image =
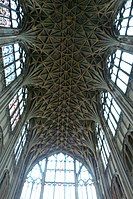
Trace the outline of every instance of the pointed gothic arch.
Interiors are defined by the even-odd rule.
[[[40,197],[50,199],[54,198],[54,199],[58,198],[59,199],[68,198],[72,199],[77,198],[78,195],[80,199],[84,199],[90,197],[96,198],[96,192],[93,184],[94,184],[92,177],[82,163],[81,163],[76,160],[65,154],[59,153],[43,159],[34,165],[34,166],[28,174],[23,188],[22,193],[20,198],[30,199],[34,196],[39,199]]]

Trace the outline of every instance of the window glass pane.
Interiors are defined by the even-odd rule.
[[[27,133],[28,133],[29,124],[27,123],[25,123],[17,140],[14,150],[15,159],[16,163],[17,164],[21,155],[24,145],[25,147]]]
[[[12,129],[13,130],[18,122],[20,117],[23,112],[25,106],[25,102],[27,95],[24,94],[27,93],[27,89],[26,88],[22,88],[18,91],[17,96],[16,94],[10,102],[9,105],[9,111],[11,120],[9,121],[11,121],[11,125]]]
[[[129,63],[130,64],[132,64],[133,62],[133,55],[125,52],[123,52],[122,55],[122,60],[123,60]]]
[[[113,116],[112,115],[111,113],[109,116],[109,118],[113,125],[116,130],[117,125],[115,121]]]
[[[125,94],[127,87],[120,79],[117,79],[117,85]]]
[[[115,24],[114,23],[117,35],[119,33],[121,35],[133,35],[133,26],[131,22],[130,24],[130,20],[132,20],[133,18],[133,11],[132,6],[133,8],[132,4],[133,4],[132,0],[127,0],[129,1],[125,1],[122,6],[118,12],[116,17]]]
[[[131,72],[131,70],[132,66],[122,61],[121,62],[120,68],[126,72],[126,73],[130,74]],[[125,83],[124,79],[123,80]],[[121,78],[121,77],[120,76],[120,78]]]
[[[113,68],[113,72],[116,76],[117,75],[118,69],[118,68],[114,66]]]
[[[110,149],[108,143],[106,139],[105,134],[100,126],[97,124],[97,126],[95,126],[99,128],[96,128],[96,136],[97,134],[98,144],[98,149],[100,153],[103,163],[105,170],[108,162],[108,160],[110,153]]]
[[[3,27],[19,28],[22,23],[23,15],[24,15],[21,6],[20,8],[20,3],[16,0],[1,0],[0,3],[1,4],[0,7],[0,26]]]
[[[118,74],[118,77],[122,80],[123,80],[125,84],[127,84],[129,79],[129,78],[125,73],[120,70]]]
[[[119,50],[118,50],[111,55],[110,56],[107,61],[108,67],[108,72],[109,70],[111,80],[125,93],[129,84],[129,78],[132,70],[133,60],[133,55]],[[110,63],[110,68],[109,65],[109,61]]]
[[[116,131],[115,130],[111,122],[109,121],[111,120],[108,120],[108,124],[110,128],[110,129],[112,132],[113,136],[114,136]]]
[[[117,103],[115,101],[112,97],[110,93],[106,92],[105,92],[101,94],[101,100],[105,103],[102,103],[102,105],[103,109],[102,107],[104,117],[108,124],[113,135],[115,135],[115,133],[117,129],[117,127],[119,120],[121,112],[121,110]],[[108,104],[108,108],[107,106]]]
[[[8,45],[2,47],[3,64],[4,72],[5,76],[6,86],[8,85],[14,80],[21,74],[25,64],[26,53],[25,52],[17,42],[16,44]]]

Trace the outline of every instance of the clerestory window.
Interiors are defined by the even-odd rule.
[[[108,161],[110,154],[110,148],[107,141],[105,134],[101,127],[98,125],[96,127],[97,143],[98,150],[100,153],[103,164],[105,169],[106,169],[108,162]]]
[[[25,88],[20,88],[16,95],[13,98],[10,102],[9,105],[9,111],[10,117],[11,127],[13,131],[14,129],[20,118],[20,117],[22,114],[24,110],[25,104],[26,106],[27,93],[27,89]]]
[[[118,123],[120,118],[121,110],[117,103],[116,102],[113,98],[111,94],[108,92],[103,92],[101,95],[101,100],[102,104],[103,114],[107,123],[110,128],[110,130],[112,131],[113,137],[115,134],[117,129]]]
[[[121,50],[116,50],[113,54],[112,53],[108,59],[107,63],[110,76],[111,80],[125,93],[127,89],[129,82],[131,79],[131,75],[133,63],[133,55],[129,53],[125,52]]]
[[[3,64],[5,79],[6,83],[6,87],[8,85],[14,80],[21,74],[24,67],[24,66],[26,59],[26,54],[25,52],[18,43],[13,43],[15,44],[11,44],[3,46],[2,49]]]
[[[91,175],[83,164],[74,159],[67,155],[60,153],[51,156],[40,161],[36,164],[28,174],[23,187],[22,193],[20,198],[23,199],[34,199],[32,198],[41,199],[39,198],[46,199],[68,199],[66,198],[73,199],[79,198],[82,199],[96,199],[96,193],[92,176]]]
[[[16,164],[17,164],[20,158],[24,147],[26,142],[26,139],[29,127],[29,123],[25,123],[21,131],[15,146],[14,152],[15,160]]]
[[[128,1],[124,2],[121,8],[118,12],[117,16],[115,20],[115,28],[117,32],[117,34],[122,35],[133,35],[133,0],[126,0]]]
[[[21,26],[24,14],[22,8],[21,8],[19,0],[0,0],[0,26],[2,27],[19,28],[21,27],[19,26]]]

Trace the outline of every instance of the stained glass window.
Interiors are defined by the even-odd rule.
[[[3,62],[4,70],[6,85],[9,85],[14,79],[20,75],[23,69],[26,58],[26,54],[24,50],[22,49],[18,43],[13,44],[7,45],[2,47],[2,52]]]
[[[131,80],[130,74],[131,74],[133,62],[133,55],[126,52],[120,51],[122,50],[118,50],[115,52],[109,57],[108,62],[108,67],[111,80],[125,93],[130,80]]]
[[[96,199],[96,193],[93,180],[91,175],[87,170],[85,166],[81,163],[67,155],[60,153],[58,154],[52,155],[51,157],[47,158],[44,159],[36,164],[28,174],[23,187],[22,193],[20,198],[23,199],[34,199],[34,198],[38,199],[42,198],[43,199],[74,199],[78,198],[83,199]]]
[[[124,3],[118,13],[115,21],[115,27],[119,35],[133,35],[133,0],[128,0],[125,2]]]
[[[117,103],[116,102],[113,98],[111,94],[108,92],[103,92],[101,96],[102,108],[103,106],[103,112],[105,119],[107,122],[113,135],[115,135],[118,124],[120,118],[121,110]]]
[[[15,158],[16,164],[17,164],[20,157],[23,149],[25,145],[26,141],[26,137],[28,132],[29,124],[30,123],[25,123],[23,127],[16,143],[14,151]]]
[[[20,28],[20,24],[22,23],[23,15],[24,15],[22,9],[18,0],[0,0],[0,26],[3,27]]]
[[[22,115],[26,102],[27,96],[27,89],[25,88],[21,88],[18,92],[13,98],[10,102],[9,104],[9,108],[10,118],[12,130],[14,129],[19,120],[21,115]]]

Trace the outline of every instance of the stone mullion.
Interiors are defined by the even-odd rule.
[[[44,187],[46,175],[47,169],[48,158],[46,158],[45,167],[45,169],[43,173],[42,174],[41,185],[40,198],[41,199],[43,199],[44,189],[45,191]]]
[[[125,169],[123,165],[123,162],[120,156],[118,148],[117,149],[116,145],[113,140],[113,136],[111,132],[104,119],[104,117],[100,117],[101,121],[101,122],[100,126],[101,125],[105,133],[107,140],[109,144],[109,146],[112,150],[111,151],[112,157],[112,161],[113,161],[115,166],[117,169],[117,171],[121,180],[122,185],[127,198],[132,198],[133,194],[133,192],[131,184],[127,175],[125,171]]]
[[[133,36],[119,36],[118,39],[120,43],[119,44],[119,48],[125,51],[133,54]]]
[[[19,29],[7,28],[1,28],[0,31],[0,45],[2,45],[9,44],[10,42],[10,44],[16,42],[18,39],[18,35],[20,30]]]
[[[99,165],[101,164],[99,164],[97,159],[98,159],[96,156],[95,158],[97,161],[97,167],[94,167],[95,177],[94,181],[95,179],[95,187],[97,195],[97,199],[103,199],[103,192],[104,194],[103,184],[101,178],[101,173],[99,169]]]
[[[22,115],[20,122],[18,124],[14,133],[10,135],[10,137],[9,141],[5,147],[5,151],[4,149],[0,159],[0,175],[2,175],[2,172],[6,169],[8,164],[6,163],[11,162],[9,161],[13,158],[12,154],[13,156],[14,147],[18,138],[22,128],[26,120],[26,109]]]
[[[22,86],[23,79],[23,75],[22,74],[17,78],[8,86],[1,92],[0,97],[0,113],[2,113],[2,112],[8,105],[12,99],[13,97],[18,91]]]
[[[121,109],[122,111],[126,116],[131,124],[133,123],[133,106],[129,101],[128,99],[124,94],[112,81],[113,80],[109,80],[109,83],[110,85],[113,89],[113,91],[110,91],[110,92],[117,103]]]
[[[76,161],[74,159],[74,170],[75,184],[75,199],[79,199],[78,194],[78,176],[76,172]]]
[[[0,37],[0,45],[3,45],[10,44],[14,43],[18,41],[18,37],[13,35],[14,36],[6,36]]]
[[[0,37],[9,37],[7,36],[11,37],[10,36],[18,35],[18,34],[20,30],[19,29],[7,28],[1,28],[0,31]]]

